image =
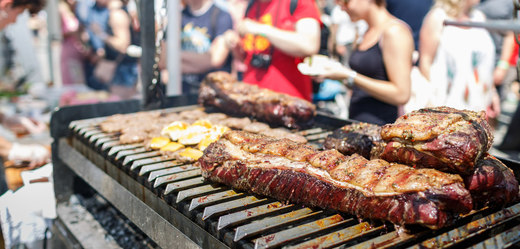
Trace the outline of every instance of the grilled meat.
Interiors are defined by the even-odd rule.
[[[295,202],[317,207],[333,209],[349,213],[365,218],[387,220],[396,224],[419,224],[434,229],[441,228],[450,222],[453,215],[469,212],[473,206],[469,192],[463,186],[461,176],[440,172],[433,169],[415,169],[404,165],[394,164],[381,160],[368,160],[358,155],[347,157],[335,150],[317,151],[310,146],[285,139],[280,140],[262,135],[239,131],[228,131],[216,142],[210,145],[198,161],[202,169],[203,176],[212,181],[226,184],[238,189],[272,197],[285,201]]]
[[[381,128],[380,126],[374,124],[364,123],[355,123],[353,124],[347,125],[335,130],[334,132],[325,139],[323,146],[326,149],[335,149],[345,155],[351,155],[356,153],[366,158],[371,158],[371,152],[373,147],[382,142],[380,134]]]
[[[484,157],[478,160],[471,174],[463,176],[466,188],[470,191],[475,208],[481,208],[486,206],[495,207],[503,206],[518,199],[519,191],[519,186],[512,170],[510,169],[497,159],[487,153]],[[372,147],[371,158],[378,158],[381,151],[385,149],[385,144],[373,131],[377,130],[377,125],[353,124],[341,128],[337,130],[325,140],[324,147],[328,149],[337,149],[344,154],[349,155],[356,153],[366,156]],[[418,167],[428,167],[426,166],[416,165]],[[372,129],[367,129],[367,125]],[[373,144],[377,145],[372,148]]]
[[[381,137],[388,144],[381,150],[380,158],[388,161],[437,169],[442,171],[467,175],[471,174],[476,163],[488,150],[492,144],[493,137],[489,126],[485,119],[485,112],[476,112],[445,107],[423,109],[404,115],[397,119],[395,123],[384,125],[381,131]]]
[[[484,157],[477,161],[473,174],[464,178],[465,185],[472,195],[474,204],[476,208],[481,208],[487,206],[495,207],[496,206],[500,207],[519,199],[519,185],[514,175],[513,171],[493,156],[487,154]]]
[[[198,102],[205,106],[214,106],[230,114],[239,115],[246,115],[272,124],[283,125],[289,128],[299,128],[310,125],[316,113],[316,109],[314,105],[308,101],[287,95],[260,88],[257,86],[238,82],[229,74],[225,72],[215,72],[207,75],[207,76],[200,86]]]

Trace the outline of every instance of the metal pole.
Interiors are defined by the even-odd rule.
[[[167,0],[167,15],[168,19],[167,34],[167,59],[168,81],[166,92],[167,96],[180,95],[182,92],[181,81],[181,77],[180,42],[180,29],[181,25],[180,0]]]
[[[50,0],[47,4],[45,9],[47,13],[47,21],[48,39],[47,43],[48,59],[49,64],[48,67],[50,80],[57,87],[61,86],[60,67],[55,68],[54,65],[59,65],[59,58],[61,38],[61,30],[59,21],[58,4],[58,0]]]
[[[140,0],[138,4],[140,11],[141,40],[142,54],[140,61],[141,63],[141,72],[142,94],[142,103],[145,108],[150,105],[153,99],[149,99],[148,90],[152,84],[153,74],[153,68],[155,56],[155,38],[154,5],[154,1]]]
[[[471,22],[467,21],[463,22],[452,21],[446,20],[445,22],[444,20],[444,25],[449,25],[463,27],[471,27],[484,28],[490,31],[499,32],[508,31],[512,31],[516,33],[520,33],[520,23],[516,20],[498,20],[482,22]]]

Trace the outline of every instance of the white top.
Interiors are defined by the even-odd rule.
[[[444,105],[459,109],[465,109],[477,111],[484,110],[491,105],[493,90],[494,49],[494,45],[490,35],[485,29],[477,28],[461,28],[453,26],[444,26],[435,58],[431,67],[430,76],[430,82],[433,84],[436,91],[436,98],[439,102],[435,105]],[[471,21],[484,21],[485,17],[480,11],[473,11],[471,17]],[[435,11],[445,12],[439,9]]]

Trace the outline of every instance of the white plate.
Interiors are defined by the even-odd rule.
[[[302,74],[311,76],[315,76],[320,75],[325,73],[323,68],[319,67],[311,67],[306,63],[299,63],[297,66],[298,69]]]

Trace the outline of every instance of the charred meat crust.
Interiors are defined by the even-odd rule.
[[[366,158],[371,158],[371,152],[374,147],[375,146],[382,142],[380,134],[381,127],[377,125],[365,123],[355,123],[353,124],[347,125],[335,130],[331,135],[327,136],[323,144],[324,149],[335,149],[345,155],[351,155],[356,153]]]
[[[419,224],[434,229],[440,228],[449,223],[453,215],[469,212],[472,207],[472,201],[468,191],[463,186],[462,179],[458,176],[440,172],[432,169],[415,169],[402,165],[386,163],[382,160],[368,160],[358,155],[347,157],[334,150],[324,151],[317,151],[304,145],[284,140],[269,139],[263,136],[237,131],[229,131],[218,141],[210,145],[198,162],[205,178],[240,189],[286,201],[294,202],[322,208],[330,208],[360,216],[364,218],[388,220],[396,224]]]
[[[229,114],[238,115],[246,115],[276,125],[283,125],[289,128],[300,128],[309,126],[316,114],[316,109],[313,104],[305,100],[268,90],[260,88],[255,85],[246,84],[235,80],[232,76],[225,72],[215,72],[209,74],[201,84],[198,101],[200,105],[209,106],[213,106]]]
[[[421,167],[429,167],[452,173],[467,175],[471,174],[476,163],[491,146],[493,138],[488,124],[485,120],[485,113],[462,110],[445,107],[427,108],[401,116],[395,123],[384,125],[381,131],[381,137],[387,144],[381,151],[380,158],[390,161]]]
[[[476,208],[481,208],[486,206],[495,207],[499,207],[517,200],[519,199],[519,185],[514,175],[513,171],[493,156],[487,154],[478,161],[473,174],[464,178],[465,185],[472,195],[474,204]]]

